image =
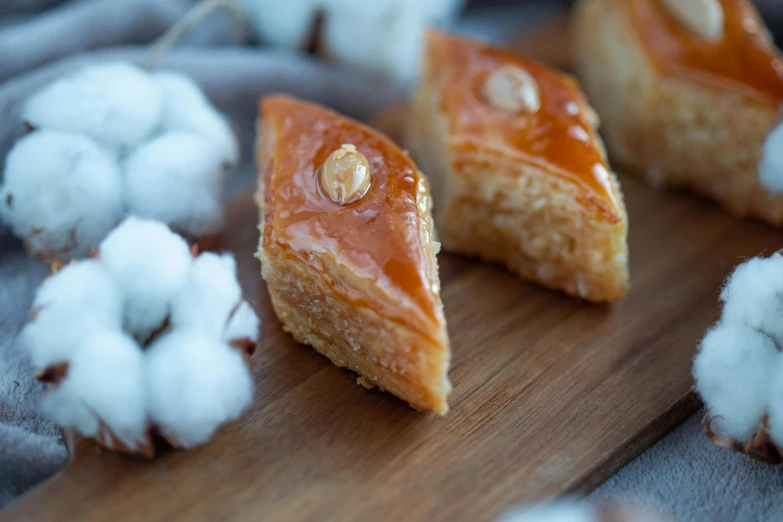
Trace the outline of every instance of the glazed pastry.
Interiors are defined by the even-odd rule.
[[[612,159],[642,174],[652,186],[687,187],[714,199],[735,215],[760,218],[775,226],[783,226],[783,131],[780,127],[774,132],[783,98],[783,62],[753,4],[747,0],[583,0],[577,5],[574,17],[576,65],[587,94],[602,118],[602,129]]]
[[[414,408],[445,413],[450,385],[447,375],[450,353],[439,288],[436,254],[439,247],[433,236],[428,184],[411,159],[388,138],[363,125],[317,105],[284,96],[271,96],[262,100],[259,143],[260,173],[258,198],[261,236],[258,255],[275,311],[283,326],[299,342],[311,345],[337,365],[359,372],[361,384],[378,386],[410,403]]]
[[[600,139],[596,134],[594,114],[571,77],[506,51],[446,34],[430,32],[420,88],[416,96],[405,143],[432,182],[435,221],[445,250],[503,263],[525,279],[595,302],[616,301],[625,295],[628,284],[627,251],[627,216],[618,182],[610,170]]]

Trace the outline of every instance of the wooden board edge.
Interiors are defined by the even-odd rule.
[[[701,402],[694,390],[691,391],[664,411],[630,438],[584,476],[567,487],[564,493],[580,496],[587,495],[605,482],[618,471],[637,457],[666,435],[678,427],[701,407]]]

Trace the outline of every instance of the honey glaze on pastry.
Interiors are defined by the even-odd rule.
[[[446,396],[450,388],[447,373],[450,355],[441,301],[435,254],[440,246],[432,238],[431,203],[426,180],[409,157],[384,135],[320,106],[284,96],[265,97],[261,105],[259,204],[261,208],[261,240],[259,256],[274,308],[285,329],[300,342],[310,344],[336,364],[356,371],[367,381],[402,398],[418,409],[447,412]]]
[[[290,252],[299,254],[319,268],[318,263],[307,253],[322,251],[339,252],[343,262],[352,266],[354,270],[389,292],[399,293],[428,317],[434,318],[436,304],[428,283],[430,269],[418,237],[397,233],[394,227],[417,224],[418,220],[417,200],[422,178],[408,156],[391,154],[392,142],[375,135],[368,129],[343,122],[325,122],[314,119],[310,113],[291,111],[286,115],[284,130],[277,136],[277,147],[270,159],[275,162],[274,171],[278,173],[270,182],[268,190],[275,194],[277,213],[274,219],[276,234],[268,239]],[[370,167],[372,181],[361,200],[344,205],[331,199],[323,190],[318,174],[334,152],[347,145],[363,152]],[[329,282],[333,289],[358,306],[383,306],[383,303],[366,302],[336,280]],[[397,223],[390,221],[389,216],[394,216]],[[386,310],[394,314],[398,310]]]
[[[428,35],[422,80],[413,102],[405,133],[405,144],[419,165],[425,170],[432,186],[435,220],[445,250],[505,265],[522,278],[594,302],[619,301],[628,289],[627,238],[627,217],[618,182],[608,166],[603,146],[596,132],[597,119],[572,78],[547,67],[483,43],[433,31]]]
[[[459,65],[433,68],[434,87],[441,93],[440,106],[444,113],[459,114],[449,122],[453,146],[467,151],[489,151],[540,167],[583,188],[582,198],[589,204],[596,206],[610,222],[620,220],[620,206],[612,190],[607,160],[596,138],[592,113],[583,100],[578,85],[571,77],[501,49],[478,45],[463,39],[440,33],[430,33],[430,62]],[[497,73],[507,75],[513,68],[522,71],[533,81],[539,98],[537,109],[512,111],[492,101],[488,94]]]
[[[629,5],[633,23],[648,54],[659,69],[665,74],[703,83],[738,92],[777,104],[783,101],[783,64],[780,54],[765,32],[765,27],[752,3],[747,0],[621,0]],[[678,11],[690,9],[690,21]]]

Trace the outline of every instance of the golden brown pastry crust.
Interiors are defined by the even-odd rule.
[[[601,116],[603,133],[612,159],[642,175],[652,186],[685,187],[713,198],[735,215],[760,218],[775,226],[783,226],[783,196],[769,193],[759,182],[758,165],[763,144],[777,120],[783,97],[783,65],[751,3],[746,0],[720,0],[725,20],[725,36],[714,44],[690,33],[667,14],[660,0],[582,0],[576,5],[573,22],[577,73],[590,100]]]
[[[595,302],[619,300],[625,295],[628,284],[627,253],[627,216],[617,180],[610,171],[594,123],[594,114],[583,98],[577,85],[570,77],[513,54],[472,41],[440,33],[429,34],[422,82],[416,95],[406,137],[406,146],[430,178],[435,202],[435,219],[444,249],[503,263],[526,279]],[[538,84],[542,105],[536,113],[513,113],[492,107],[482,96],[481,89],[490,73],[504,66],[517,66],[530,74]]]
[[[388,139],[371,129],[320,106],[284,96],[271,96],[262,100],[259,142],[260,177],[258,199],[261,215],[259,256],[274,308],[286,331],[290,331],[299,342],[310,344],[336,364],[359,372],[366,380],[402,398],[418,409],[447,412],[449,349],[440,295],[435,254],[439,246],[432,240],[431,206],[427,182],[410,159]],[[330,154],[344,144],[353,144],[368,160],[372,170],[372,184],[363,199],[347,205],[336,204],[324,194],[317,184],[318,168]]]

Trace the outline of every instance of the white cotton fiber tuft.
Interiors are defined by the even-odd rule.
[[[228,342],[236,340],[249,339],[254,342],[258,341],[260,321],[256,313],[253,309],[246,301],[242,301],[239,306],[230,318],[223,335],[223,339]]]
[[[93,332],[104,330],[120,330],[122,323],[122,293],[102,264],[95,260],[86,260],[66,266],[54,275],[47,278],[37,292],[33,305],[36,317],[22,330],[21,341],[29,352],[34,365],[39,368],[68,360],[82,341]]]
[[[783,193],[783,122],[775,127],[766,139],[762,152],[762,156],[759,165],[759,175],[762,185],[768,190],[774,193]]]
[[[196,236],[217,231],[223,221],[222,194],[222,177],[223,161],[219,150],[207,140],[194,134],[170,131],[137,148],[128,158],[125,164],[125,188],[128,207],[131,213],[147,218],[162,221],[177,229]]]
[[[161,127],[163,132],[178,131],[196,134],[210,142],[211,145],[219,150],[224,164],[224,170],[228,171],[237,164],[239,157],[239,146],[237,138],[225,117],[214,108],[196,83],[188,77],[181,74],[169,72],[154,73],[153,78],[161,90],[162,96],[162,112]]]
[[[741,442],[747,441],[756,431],[766,411],[771,381],[781,356],[774,342],[767,336],[747,326],[719,324],[707,333],[700,346],[693,368],[696,388],[707,406],[709,414],[713,418],[712,427],[715,432]]]
[[[320,7],[319,0],[294,0],[282,2],[275,0],[242,0],[261,42],[292,50],[302,49],[309,41],[315,20],[316,10]]]
[[[321,31],[326,53],[338,62],[368,70],[384,73],[395,78],[408,80],[414,78],[418,72],[427,27],[448,19],[461,7],[462,0],[441,0],[437,1],[403,0],[368,2],[364,0],[325,0],[324,5],[324,19]]]
[[[233,256],[229,254],[220,255],[207,252],[200,255],[194,260],[187,279],[178,295],[173,300],[171,321],[174,328],[189,328],[201,330],[214,337],[221,338],[226,328],[230,314],[242,298],[240,286],[236,278],[236,266]]]
[[[18,140],[7,156],[2,188],[0,188],[0,213],[17,236],[25,239],[32,251],[44,257],[54,257],[65,259],[82,256],[95,247],[121,218],[123,212],[121,175],[115,156],[86,137],[76,134],[55,131],[39,130]]]
[[[573,500],[565,500],[536,506],[518,508],[511,511],[499,518],[498,522],[599,522],[599,518],[596,514],[594,509],[586,503]]]
[[[783,356],[781,355],[780,362],[774,370],[770,391],[768,410],[768,416],[769,432],[772,439],[778,446],[783,447]]]
[[[125,298],[125,325],[137,339],[146,339],[150,333],[161,326],[169,313],[172,299],[180,290],[188,275],[193,258],[186,241],[159,222],[130,217],[109,234],[100,247],[100,259],[121,288]]]
[[[737,267],[727,280],[720,297],[724,304],[721,321],[726,324],[743,324],[761,331],[773,337],[779,344],[783,344],[783,286],[783,256],[775,254],[767,258],[760,257],[751,259]]]
[[[129,63],[118,62],[91,66],[69,76],[57,80],[29,98],[22,109],[22,119],[37,128],[76,132],[84,134],[105,145],[119,150],[136,145],[151,135],[159,123],[161,111],[161,93],[149,74],[137,66]]]
[[[84,436],[95,437],[99,428],[98,418],[120,439],[130,446],[146,438],[146,418],[142,352],[133,340],[119,332],[104,331],[87,336],[69,361],[66,377],[59,385],[45,394],[42,401],[42,410],[46,416],[63,426],[77,428]]]
[[[148,349],[145,360],[148,397],[148,409],[151,419],[167,437],[175,439],[181,446],[188,448],[208,442],[220,424],[236,419],[248,406],[252,399],[252,379],[241,353],[222,342],[195,330],[176,330],[163,336]]]

